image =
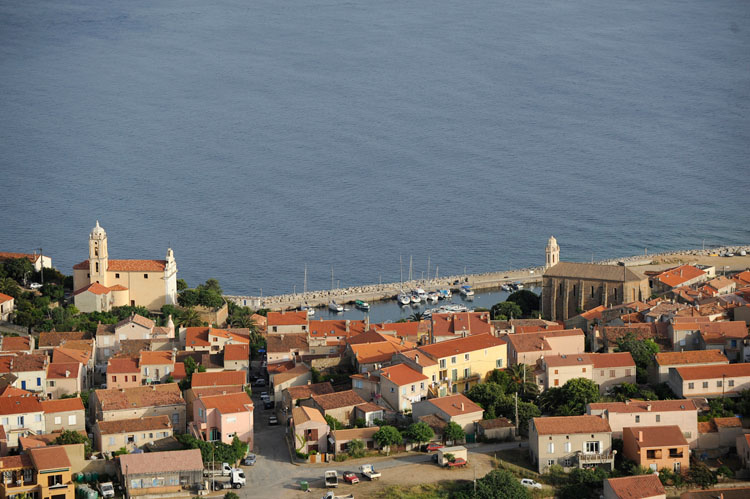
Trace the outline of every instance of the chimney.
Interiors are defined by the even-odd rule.
[[[283,343],[284,338],[284,334],[281,334],[280,337],[280,339]]]
[[[156,389],[156,385],[151,385],[152,391],[155,391]]]
[[[65,377],[68,378],[70,377],[70,372],[71,371],[67,370],[65,372]]]
[[[640,429],[638,432],[638,442],[643,442],[643,433]]]
[[[311,385],[311,380],[308,380],[307,383],[308,386]]]
[[[417,354],[415,354],[415,361],[418,365],[419,363],[419,355]]]
[[[350,332],[350,320],[347,319],[345,322],[345,329],[347,333]]]
[[[465,407],[463,402],[461,402],[460,408],[462,412],[465,410]]]

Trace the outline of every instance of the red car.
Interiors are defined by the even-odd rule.
[[[444,447],[443,445],[436,443],[431,443],[427,445],[426,450],[428,452],[432,452]]]
[[[351,484],[355,484],[359,483],[359,479],[355,473],[351,472],[344,472],[343,475],[343,480]]]
[[[452,468],[453,467],[461,467],[466,465],[467,463],[465,459],[461,458],[457,458],[452,462],[447,463],[447,466]]]

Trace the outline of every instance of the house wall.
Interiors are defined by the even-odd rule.
[[[178,433],[185,433],[186,429],[186,407],[184,403],[179,405],[155,406],[141,408],[118,410],[102,411],[97,402],[96,409],[96,419],[104,421],[117,421],[127,419],[167,415],[170,419],[174,431]]]
[[[107,372],[107,388],[125,388],[136,387],[142,385],[142,378],[140,372],[134,372],[125,374],[121,373],[111,374]]]
[[[47,388],[46,392],[48,397],[52,399],[58,399],[63,395],[78,393],[82,392],[84,368],[80,368],[78,376],[69,378],[56,378],[47,380]]]
[[[637,463],[641,466],[656,471],[666,468],[672,471],[687,471],[689,468],[689,446],[680,445],[657,447],[644,447],[638,448],[636,439],[625,435],[623,452],[625,457]],[[675,449],[682,455],[679,457],[670,457],[669,453],[670,449]],[[648,451],[655,451],[655,458],[649,458],[648,456]],[[674,467],[679,465],[679,468]]]
[[[621,499],[623,497],[614,492],[608,480],[604,480],[603,485],[603,499]],[[657,494],[659,495],[647,496],[637,496],[641,499],[666,499],[666,494]]]
[[[614,281],[544,276],[542,294],[542,316],[551,320],[567,320],[577,315],[583,310],[589,310],[600,305],[611,306],[633,301],[647,299],[651,294],[647,280],[622,282]]]
[[[38,371],[16,371],[12,373],[18,377],[13,386],[29,391],[41,393],[45,392],[47,384],[46,375],[46,370],[40,370]]]
[[[93,427],[94,443],[95,447],[102,452],[113,452],[125,447],[129,452],[137,448],[141,448],[148,444],[161,439],[173,436],[173,432],[172,428],[164,429],[134,432],[129,432],[114,434],[108,434],[102,435],[98,425]],[[134,443],[127,443],[130,436],[134,439]]]
[[[577,451],[586,452],[586,442],[599,442],[599,454],[608,454],[612,452],[611,433],[566,434],[552,435],[538,435],[532,421],[530,426],[529,445],[529,450],[532,460],[535,464],[539,473],[545,473],[550,465],[550,461],[568,470],[576,466],[578,461],[577,456]],[[551,452],[549,445],[552,444]]]
[[[85,430],[85,413],[82,409],[77,411],[71,411],[55,413],[48,413],[44,414],[45,424],[45,431],[48,433],[65,429],[74,431]]]
[[[610,425],[612,432],[612,438],[623,439],[623,428],[627,427],[650,426],[669,426],[674,425],[679,426],[683,433],[691,448],[696,447],[698,442],[698,428],[697,409],[692,410],[678,411],[661,411],[639,412],[634,413],[626,412],[620,413],[605,411],[605,415]],[[595,415],[600,415],[603,411],[587,411],[588,414]]]
[[[311,371],[307,371],[309,372],[303,373],[296,377],[285,381],[281,383],[275,383],[275,379],[270,379],[273,386],[273,396],[275,401],[280,401],[282,398],[282,394],[283,390],[290,387],[307,385],[312,379],[312,375]]]
[[[709,362],[690,364],[668,365],[670,364],[660,365],[656,365],[649,370],[649,382],[654,383],[659,383],[668,382],[669,378],[669,368],[686,367],[714,365],[728,364],[730,362],[729,361],[715,362]]]
[[[750,376],[740,376],[732,378],[720,378],[692,380],[687,380],[683,381],[676,369],[670,369],[668,384],[677,396],[684,398],[703,397],[712,398],[724,396],[732,397],[737,396],[739,392],[746,389],[750,389]]]
[[[110,310],[112,303],[111,293],[107,294],[98,295],[89,291],[85,291],[74,296],[74,301],[75,305],[78,310],[86,313],[108,311]]]
[[[0,416],[0,424],[4,427],[7,438],[7,444],[8,448],[14,448],[18,446],[18,437],[26,434],[27,430],[37,434],[41,434],[45,433],[45,423],[43,413],[41,412],[5,415]],[[18,418],[23,418],[22,422]]]
[[[600,393],[605,395],[610,389],[623,383],[636,384],[636,365],[627,367],[595,368],[592,371],[592,380],[599,385]]]
[[[458,393],[466,391],[471,387],[486,379],[487,375],[495,369],[508,367],[508,346],[504,344],[480,350],[433,359],[438,362],[437,369],[437,383],[444,383],[446,378],[452,381],[452,393]],[[432,376],[435,372],[434,368],[429,370],[431,374],[422,373],[429,376],[432,382]]]
[[[9,320],[10,315],[14,310],[14,299],[12,298],[7,301],[0,304],[0,320],[7,321]]]
[[[314,421],[307,421],[294,427],[295,441],[294,443],[295,449],[308,454],[312,449],[316,449],[319,453],[324,453],[328,452],[328,437],[330,429],[327,424]],[[308,438],[308,430],[317,430],[317,439]]]
[[[736,438],[735,445],[736,445],[737,453],[745,469],[750,469],[750,447],[747,442],[746,438],[742,434]]]
[[[568,381],[572,379],[579,378],[592,379],[593,364],[580,364],[582,365],[567,366],[547,367],[544,378],[544,389],[559,387],[563,386]]]
[[[364,380],[354,378],[356,379],[352,379],[352,390],[366,401],[370,401],[374,399],[376,395],[380,393],[380,384],[373,378],[369,380]]]
[[[381,376],[381,392],[382,396],[394,410],[400,411],[411,410],[413,402],[417,402],[427,397],[428,384],[428,380],[425,380],[401,386],[396,384],[385,376]]]
[[[174,370],[174,363],[169,363],[167,364],[154,364],[141,366],[141,376],[144,381],[148,382],[149,379],[152,382],[158,381],[162,383],[166,382]]]
[[[508,344],[508,361],[511,365],[518,364],[525,364],[533,366],[542,356],[559,355],[573,355],[585,352],[585,334],[553,337],[552,336],[545,338],[550,345],[551,350],[540,350],[528,352],[516,352],[509,340]]]

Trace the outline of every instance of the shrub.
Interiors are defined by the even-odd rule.
[[[236,493],[232,492],[228,492],[224,495],[224,499],[239,499],[239,497]]]
[[[725,477],[730,478],[734,477],[734,472],[726,465],[721,465],[717,470],[717,475],[721,475]]]
[[[342,453],[343,454],[337,454],[334,459],[334,461],[339,462],[347,461],[348,457],[347,455]]]
[[[297,457],[305,460],[309,458],[309,454],[298,451],[295,451]]]

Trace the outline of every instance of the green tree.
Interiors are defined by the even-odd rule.
[[[178,304],[182,307],[192,307],[198,305],[199,295],[198,291],[191,289],[185,289],[179,293],[178,298]]]
[[[585,411],[586,404],[600,400],[599,388],[593,381],[583,378],[574,378],[565,383],[562,387],[554,387],[544,391],[540,396],[538,400],[540,408],[546,413],[559,416],[582,415]]]
[[[462,427],[455,422],[451,421],[446,426],[444,430],[443,435],[445,440],[454,442],[458,442],[462,441],[465,437],[465,433]]]
[[[642,384],[647,382],[648,374],[648,369],[653,365],[654,359],[654,355],[659,352],[659,347],[652,339],[638,340],[634,333],[630,332],[616,340],[616,351],[621,352],[630,352],[631,355],[636,365],[636,374],[637,382]]]
[[[507,320],[513,318],[520,318],[523,314],[521,307],[516,302],[510,301],[506,301],[504,302],[498,303],[492,306],[490,310],[491,315],[494,320]]]
[[[235,459],[233,461],[238,461],[242,459],[246,456],[249,449],[248,443],[242,441],[235,435],[233,438],[231,446],[233,450]]]
[[[188,285],[184,279],[177,279],[176,285],[178,293],[182,291],[183,290],[188,289]]]
[[[337,430],[344,429],[344,424],[332,416],[330,415],[325,415],[326,424],[327,423],[331,430]]]
[[[228,492],[224,495],[223,499],[239,499],[239,497],[236,493],[232,492]]]
[[[519,396],[531,399],[535,398],[539,392],[539,388],[535,380],[533,367],[522,364],[515,364],[506,369],[511,381],[510,392],[519,393]]]
[[[26,258],[13,259],[5,260],[4,267],[6,275],[19,283],[24,283],[26,277],[34,273],[34,268],[30,261]]]
[[[520,290],[511,294],[506,301],[517,303],[521,309],[524,318],[532,316],[534,312],[539,311],[540,307],[539,304],[540,300],[540,296],[528,290]]]
[[[198,311],[192,308],[185,308],[181,313],[178,321],[181,326],[186,327],[199,327],[203,325],[203,322]]]
[[[365,453],[365,443],[360,439],[353,439],[348,443],[347,452],[352,458],[359,458],[364,457]]]
[[[529,499],[531,496],[530,492],[509,472],[504,470],[492,470],[483,477],[476,481],[476,493],[472,483],[465,485],[463,490],[459,491],[451,495],[452,498],[459,499]]]
[[[66,445],[84,443],[84,451],[87,458],[92,454],[92,445],[90,440],[87,436],[76,431],[67,430],[63,430],[61,434],[54,440],[54,445]]]
[[[477,384],[470,388],[466,395],[471,400],[480,404],[483,409],[488,410],[496,405],[500,399],[506,396],[504,390],[498,383],[491,382]]]
[[[403,440],[399,431],[394,426],[385,425],[380,428],[373,436],[374,441],[377,442],[380,447],[386,449],[386,454],[389,455],[391,446],[401,444]]]
[[[16,281],[10,277],[2,277],[0,280],[0,293],[5,294],[17,299],[21,296],[22,291],[20,287]]]
[[[425,319],[424,318],[424,314],[421,312],[415,312],[410,315],[409,320],[412,321],[416,322],[420,322]]]
[[[420,444],[426,443],[431,441],[435,436],[434,432],[430,426],[426,423],[422,421],[411,424],[407,429],[406,434],[409,439],[414,442]]]
[[[707,465],[699,461],[698,463],[692,464],[688,472],[688,477],[690,482],[704,489],[706,489],[718,482],[717,478],[713,472],[709,469]]]
[[[495,369],[489,373],[487,379],[487,383],[494,383],[499,384],[504,394],[510,393],[509,387],[511,386],[512,380],[509,374],[503,369]]]

